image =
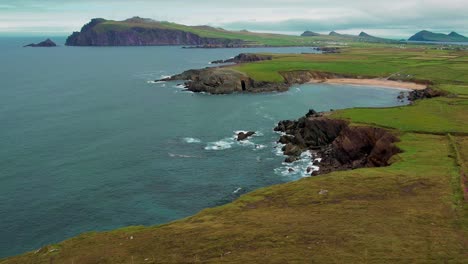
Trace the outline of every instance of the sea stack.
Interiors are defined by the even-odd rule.
[[[46,38],[46,40],[36,44],[34,43],[29,44],[24,46],[25,47],[56,47],[57,45],[52,40],[48,38],[47,40]]]

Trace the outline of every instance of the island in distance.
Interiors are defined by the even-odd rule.
[[[424,30],[417,33],[411,37],[410,36],[409,41],[422,41],[443,42],[468,42],[468,38],[455,32],[452,32],[448,34],[438,33],[431,32],[431,31]]]
[[[48,38],[47,40],[46,38],[46,40],[36,44],[34,43],[29,44],[24,46],[25,47],[56,47],[57,45],[52,40]]]

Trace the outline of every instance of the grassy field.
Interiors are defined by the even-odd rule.
[[[345,48],[341,54],[325,54],[321,55],[311,54],[306,55],[302,54],[276,55],[274,60],[270,61],[264,61],[255,63],[243,64],[236,66],[237,70],[247,73],[253,78],[260,81],[267,81],[280,82],[284,80],[279,73],[283,71],[304,70],[318,71],[353,75],[365,77],[383,77],[400,76],[407,79],[431,80],[437,84],[450,84],[459,85],[468,83],[468,64],[465,60],[468,56],[468,51],[448,50],[442,50],[432,49],[425,47],[417,48],[408,46],[404,48],[399,47]]]
[[[282,81],[279,72],[294,70],[322,71],[380,77],[398,73],[435,82],[436,88],[451,92],[450,96],[419,101],[410,106],[377,109],[361,108],[342,110],[333,113],[332,117],[349,119],[355,125],[374,125],[390,129],[400,136],[399,147],[404,151],[392,158],[392,165],[384,168],[370,168],[337,172],[261,189],[245,195],[232,203],[219,207],[205,210],[194,216],[164,225],[152,227],[131,227],[109,232],[87,233],[55,245],[46,246],[37,251],[0,261],[1,264],[24,263],[293,263],[468,263],[468,201],[465,201],[461,181],[462,170],[468,171],[468,68],[466,52],[425,49],[352,48],[341,54],[317,55],[277,55],[273,61],[245,64],[234,66],[257,80]]]
[[[333,36],[323,35],[312,37],[304,37],[288,35],[251,32],[245,31],[230,31],[219,28],[215,28],[207,26],[188,26],[169,22],[159,21],[148,22],[146,21],[118,21],[108,20],[93,27],[97,32],[114,31],[121,31],[128,30],[135,27],[146,28],[150,29],[153,28],[180,30],[193,33],[205,38],[236,39],[240,39],[255,45],[284,46],[314,46],[324,42],[348,43],[351,45],[355,45],[359,43],[368,42],[370,46],[373,43],[390,43],[395,41],[386,39],[374,38],[360,38],[356,36]]]

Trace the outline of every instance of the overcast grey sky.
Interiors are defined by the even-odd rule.
[[[358,33],[363,30],[369,33],[386,37],[405,38],[419,30],[426,29],[448,33],[453,30],[468,36],[468,0],[408,0],[404,1],[374,0],[239,0],[222,1],[218,0],[92,0],[0,0],[0,33],[68,34],[79,29],[92,18],[98,17],[119,20],[134,16],[138,16],[192,25],[204,24],[223,27],[227,29],[291,33],[297,33],[307,30],[326,32],[333,30],[345,33]]]

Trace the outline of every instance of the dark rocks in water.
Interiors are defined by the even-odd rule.
[[[393,144],[398,141],[397,137],[385,129],[370,127],[358,126],[360,127],[349,126],[346,121],[333,119],[318,115],[310,115],[307,117],[303,117],[296,121],[292,121],[288,120],[279,122],[275,130],[287,133],[279,139],[281,143],[286,144],[282,149],[284,154],[290,156],[287,161],[295,161],[305,150],[314,150],[316,154],[322,159],[320,163],[320,171],[312,173],[315,175],[326,173],[337,170],[354,169],[364,167],[376,167],[387,166],[391,157],[401,151]],[[318,166],[318,161],[313,163]]]
[[[436,90],[431,88],[425,88],[427,89],[419,90],[414,90],[409,93],[407,98],[408,98],[409,101],[413,101],[421,99],[425,99],[443,96],[447,94],[446,92],[440,90]]]
[[[288,171],[290,173],[294,172],[295,170],[293,168],[289,168]]]
[[[273,57],[270,55],[257,54],[249,53],[241,53],[233,58],[225,60],[218,60],[211,62],[212,64],[229,63],[237,63],[235,64],[241,63],[254,62],[268,60],[272,60]]]
[[[287,163],[292,163],[300,159],[298,158],[300,157],[293,156],[289,156],[283,161]]]
[[[241,132],[237,134],[237,141],[242,141],[247,139],[255,134],[255,132],[251,131],[245,133],[243,132]]]
[[[300,35],[303,37],[307,37],[320,36],[320,35],[321,34],[310,31],[306,31]]]
[[[25,47],[56,47],[57,45],[50,39],[46,39],[46,40],[36,44],[32,43],[24,46]]]
[[[287,91],[290,85],[283,83],[257,82],[245,74],[230,68],[207,68],[199,70],[189,70],[174,76],[160,80],[158,81],[186,80],[185,85],[188,90],[195,92],[204,92],[212,94],[246,93],[272,92],[277,91]]]
[[[289,156],[293,156],[296,157],[300,156],[303,151],[300,146],[295,145],[291,143],[287,143],[282,149],[285,155]]]
[[[397,99],[402,100],[406,97],[406,96],[405,92],[400,92],[398,96],[397,95]]]

